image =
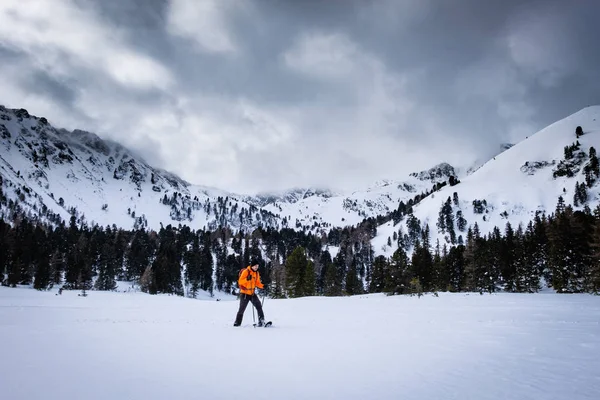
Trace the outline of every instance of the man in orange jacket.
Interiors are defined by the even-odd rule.
[[[258,326],[264,326],[264,315],[261,303],[255,292],[255,288],[264,289],[264,286],[260,279],[260,275],[258,272],[258,262],[253,262],[242,271],[238,280],[238,285],[240,289],[240,304],[234,325],[235,326],[240,326],[243,318],[243,315],[248,304],[251,301],[254,306],[257,310],[259,319]]]

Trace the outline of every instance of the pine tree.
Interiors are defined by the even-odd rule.
[[[369,284],[369,293],[379,293],[383,291],[385,286],[385,275],[388,268],[386,257],[382,255],[380,255],[375,258],[372,271],[371,280]]]
[[[326,248],[321,254],[319,260],[320,269],[318,275],[316,286],[317,294],[324,294],[325,289],[325,277],[327,268],[332,262],[330,253]]]
[[[432,282],[433,290],[438,291],[446,291],[448,287],[449,283],[449,277],[448,270],[446,266],[447,250],[446,246],[444,244],[443,255],[440,246],[439,240],[437,240],[433,255],[432,276]]]
[[[410,274],[408,257],[404,249],[398,248],[392,256],[389,264],[389,268],[385,276],[385,282],[384,291],[389,294],[402,294],[406,292],[409,286],[409,283],[412,278]]]
[[[316,278],[315,267],[314,263],[310,260],[308,260],[305,267],[303,287],[304,296],[314,296],[316,293]]]
[[[460,232],[465,232],[467,226],[467,222],[463,215],[462,211],[458,209],[456,215],[457,227]]]
[[[93,274],[92,265],[93,261],[90,256],[89,245],[88,232],[82,230],[75,242],[72,244],[67,257],[66,284],[67,287],[73,289],[83,289],[87,290],[91,289]]]
[[[417,278],[424,292],[431,291],[432,287],[433,263],[433,258],[428,248],[417,243],[417,244],[412,255],[412,277]]]
[[[34,276],[34,288],[40,290],[46,290],[52,285],[50,262],[48,251],[45,248],[41,253],[36,263],[36,268]]]
[[[423,247],[429,250],[431,248],[430,239],[430,231],[429,226],[427,223],[422,231],[421,238],[421,242]]]
[[[445,233],[446,229],[446,219],[445,212],[446,204],[442,203],[438,216],[437,224],[436,224],[439,233]]]
[[[516,263],[516,241],[513,229],[510,222],[506,222],[505,235],[503,241],[501,238],[500,255],[499,259],[500,261],[500,270],[505,288],[505,290],[511,292],[515,291]]]
[[[23,220],[16,226],[15,239],[13,250],[13,261],[15,265],[10,268],[9,277],[9,281],[13,287],[17,284],[27,285],[31,284],[33,278],[34,266],[32,259],[35,253],[34,246],[34,237],[33,228],[27,219]]]
[[[449,249],[447,257],[445,257],[444,262],[448,271],[449,283],[448,290],[452,292],[458,292],[462,291],[466,284],[465,269],[465,259],[464,261],[465,246],[459,245],[460,246],[452,247]]]
[[[116,289],[117,285],[115,278],[117,271],[117,261],[115,257],[115,253],[114,248],[110,242],[104,242],[102,246],[101,252],[98,264],[98,277],[95,283],[95,289],[103,291],[111,291]]]
[[[55,250],[52,254],[50,260],[50,267],[52,284],[62,284],[62,274],[65,269],[65,262],[63,254],[59,250]]]
[[[199,255],[200,261],[200,288],[205,291],[208,291],[212,296],[213,292],[213,256],[211,250],[210,234],[206,233],[203,233],[203,242],[201,251]],[[265,273],[262,261],[260,264],[261,271],[260,271],[263,283],[268,284],[270,280],[268,274]]]
[[[592,293],[596,294],[600,294],[600,209],[597,210],[599,211],[595,217],[595,220],[592,235],[591,251],[592,251],[587,279],[587,290]]]
[[[304,296],[304,289],[306,285],[305,280],[305,274],[308,262],[305,249],[298,245],[287,258],[285,264],[285,288],[289,297],[299,297]]]
[[[342,284],[338,277],[337,269],[334,263],[332,263],[325,265],[324,286],[323,290],[325,296],[341,296],[342,292]]]
[[[215,275],[215,283],[217,290],[222,291],[225,287],[225,277],[227,253],[228,252],[226,244],[227,240],[223,236],[223,238],[213,241],[213,250],[216,256]]]
[[[589,290],[589,267],[592,263],[592,256],[593,250],[591,246],[593,239],[593,234],[594,218],[589,212],[589,208],[585,211],[573,211],[570,218],[571,231],[573,236],[572,241],[573,245],[571,249],[572,255],[571,266],[569,280],[568,291],[573,292],[583,292]]]
[[[526,283],[530,271],[529,262],[529,258],[527,252],[527,248],[525,245],[525,236],[522,225],[520,224],[515,232],[514,237],[515,250],[514,255],[514,273],[515,271],[514,280],[514,292],[528,292],[528,286]]]
[[[419,219],[414,216],[414,214],[410,214],[407,220],[408,238],[409,239],[407,245],[410,247],[412,247],[418,239],[421,233],[421,227]]]
[[[7,267],[9,266],[12,254],[13,244],[14,239],[13,235],[13,231],[10,226],[0,219],[0,247],[3,251],[0,251],[0,284],[4,284],[5,278],[5,273],[7,273]]]
[[[557,207],[557,212],[554,218],[549,219],[549,229],[548,233],[549,245],[549,264],[551,272],[551,279],[552,287],[559,292],[577,292],[583,290],[585,286],[585,277],[587,273],[587,267],[590,263],[591,251],[590,245],[593,220],[591,214],[587,215],[580,211],[574,212],[570,206],[561,208]]]
[[[451,243],[454,244],[456,243],[456,235],[454,225],[454,218],[451,201],[449,196],[444,206],[444,210],[445,224],[447,230],[450,236]]]
[[[346,277],[346,283],[345,288],[346,294],[350,295],[354,295],[363,293],[364,291],[362,284],[357,275],[356,261],[353,260],[348,270]]]
[[[522,241],[522,270],[517,270],[517,286],[518,290],[530,293],[539,292],[540,286],[541,270],[537,256],[537,251],[539,244],[536,239],[534,224],[530,221],[525,231]]]
[[[183,289],[181,277],[181,271],[182,253],[179,252],[174,229],[169,224],[167,227],[160,230],[159,235],[160,242],[156,258],[152,265],[152,275],[153,281],[151,285],[151,292],[154,288],[157,293],[174,294],[183,296]]]
[[[336,279],[336,286],[340,287],[341,292],[343,293],[344,285],[347,273],[347,266],[345,254],[347,253],[348,248],[346,243],[342,241],[338,254],[334,257],[332,261],[335,269]]]
[[[490,291],[490,280],[487,274],[488,270],[485,261],[485,255],[487,248],[485,241],[479,235],[475,235],[475,229],[473,231],[469,228],[464,254],[464,260],[466,280],[466,288],[471,291],[476,291],[482,293],[487,290]]]
[[[272,268],[272,281],[271,285],[270,296],[277,299],[285,298],[285,271],[284,266],[278,265],[274,265]]]
[[[197,233],[193,236],[191,248],[184,254],[184,262],[186,266],[185,275],[186,284],[189,285],[189,297],[196,298],[201,286],[202,276],[201,258],[200,251],[199,234]]]

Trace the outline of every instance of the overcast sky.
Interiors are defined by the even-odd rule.
[[[0,104],[13,108],[25,108],[59,127],[84,129],[119,142],[142,155],[150,164],[173,172],[190,182],[245,193],[310,186],[357,190],[382,179],[397,179],[445,160],[458,167],[494,153],[502,142],[516,142],[555,121],[592,104],[600,104],[600,2],[595,0],[518,1],[512,0],[8,0],[0,0]]]

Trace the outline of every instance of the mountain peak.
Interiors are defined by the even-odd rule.
[[[409,175],[415,177],[420,180],[425,181],[429,181],[433,183],[444,182],[452,176],[456,176],[456,173],[454,167],[445,162],[438,164],[431,168],[420,172],[414,172]]]

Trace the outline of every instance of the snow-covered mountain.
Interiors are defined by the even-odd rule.
[[[600,193],[598,161],[595,151],[600,148],[600,106],[592,106],[584,109],[545,128],[494,157],[468,176],[462,177],[460,183],[454,186],[446,186],[421,201],[413,209],[413,215],[419,220],[421,227],[429,226],[431,243],[434,247],[438,238],[441,245],[453,245],[448,223],[438,224],[445,203],[450,203],[446,209],[451,213],[451,226],[455,233],[457,244],[461,237],[465,240],[468,227],[477,224],[482,235],[492,231],[497,226],[503,233],[508,221],[515,231],[521,223],[524,230],[530,220],[534,220],[536,213],[548,215],[555,211],[559,197],[563,197],[565,204],[572,204],[576,210],[587,206],[593,209],[600,203]],[[397,241],[388,246],[388,238],[400,232],[403,238],[410,231],[407,225],[411,218],[404,218],[402,222],[395,224],[391,221],[379,227],[377,236],[372,243],[377,254],[391,255],[398,246]],[[463,230],[459,229],[458,218],[463,217]],[[577,127],[581,127],[582,134],[576,135]]]
[[[0,106],[0,215],[9,218],[14,209],[22,209],[32,217],[54,222],[69,221],[72,215],[91,224],[116,226],[128,229],[142,227],[156,229],[168,225],[186,224],[194,229],[228,226],[234,230],[249,229],[259,226],[281,229],[287,227],[315,232],[327,232],[330,227],[340,227],[357,224],[365,218],[388,214],[397,208],[400,201],[406,202],[418,195],[429,192],[435,184],[446,181],[455,174],[454,168],[447,164],[441,164],[427,171],[413,173],[404,180],[379,182],[369,189],[348,193],[334,193],[325,189],[293,189],[285,192],[246,196],[188,183],[175,175],[153,167],[124,147],[114,142],[103,140],[93,133],[77,130],[71,132],[53,127],[46,119],[33,116],[23,109],[10,109]]]
[[[580,194],[576,206],[582,207],[586,204],[593,208],[599,203],[599,191],[594,172],[590,148],[600,149],[600,107],[589,107],[555,123],[517,144],[503,146],[495,157],[473,170],[462,172],[443,162],[428,170],[409,174],[405,179],[379,181],[367,189],[338,194],[323,188],[297,188],[282,192],[247,196],[189,183],[170,173],[154,168],[119,144],[101,139],[93,133],[77,130],[72,132],[52,127],[46,119],[32,116],[25,110],[7,109],[0,105],[0,215],[10,220],[12,210],[20,208],[32,216],[56,222],[60,220],[69,221],[71,214],[91,224],[114,225],[127,229],[142,227],[157,229],[161,226],[183,224],[195,229],[228,226],[234,230],[258,227],[289,228],[317,233],[326,232],[331,228],[355,225],[370,217],[385,216],[398,209],[400,202],[413,205],[413,213],[422,227],[429,225],[432,245],[437,241],[450,245],[466,238],[466,229],[477,223],[482,234],[489,232],[496,226],[503,230],[508,221],[515,228],[532,220],[538,212],[550,213],[555,209],[559,195],[569,204],[573,203],[577,185]],[[407,217],[397,225],[392,220],[378,228],[378,235],[373,242],[376,253],[390,255],[397,247],[397,241],[388,246],[388,238],[409,233]],[[449,198],[454,236],[447,222],[438,227],[440,211]],[[583,134],[576,137],[575,129],[582,126]],[[448,185],[452,178],[458,179],[458,184]]]
[[[154,168],[119,144],[101,139],[93,133],[77,130],[71,132],[54,128],[45,119],[29,115],[26,110],[11,110],[0,107],[0,176],[4,196],[32,215],[56,221],[60,219],[68,221],[73,214],[91,224],[114,225],[128,229],[139,227],[159,228],[161,224],[186,224],[193,228],[215,228],[221,224],[238,228],[260,223],[264,226],[279,226],[279,218],[242,201],[237,196],[215,189],[191,184],[170,173]],[[3,205],[1,213],[5,215],[10,213],[9,203]]]
[[[454,168],[448,164],[442,163],[428,170],[416,173],[412,173],[403,180],[391,180],[378,182],[374,185],[366,189],[349,193],[333,193],[328,191],[303,189],[277,194],[260,196],[270,200],[263,203],[263,208],[274,214],[278,214],[290,221],[293,227],[307,226],[340,227],[358,224],[366,218],[388,214],[397,209],[400,201],[407,202],[416,196],[431,191],[434,185],[448,181],[450,176],[456,176]]]

